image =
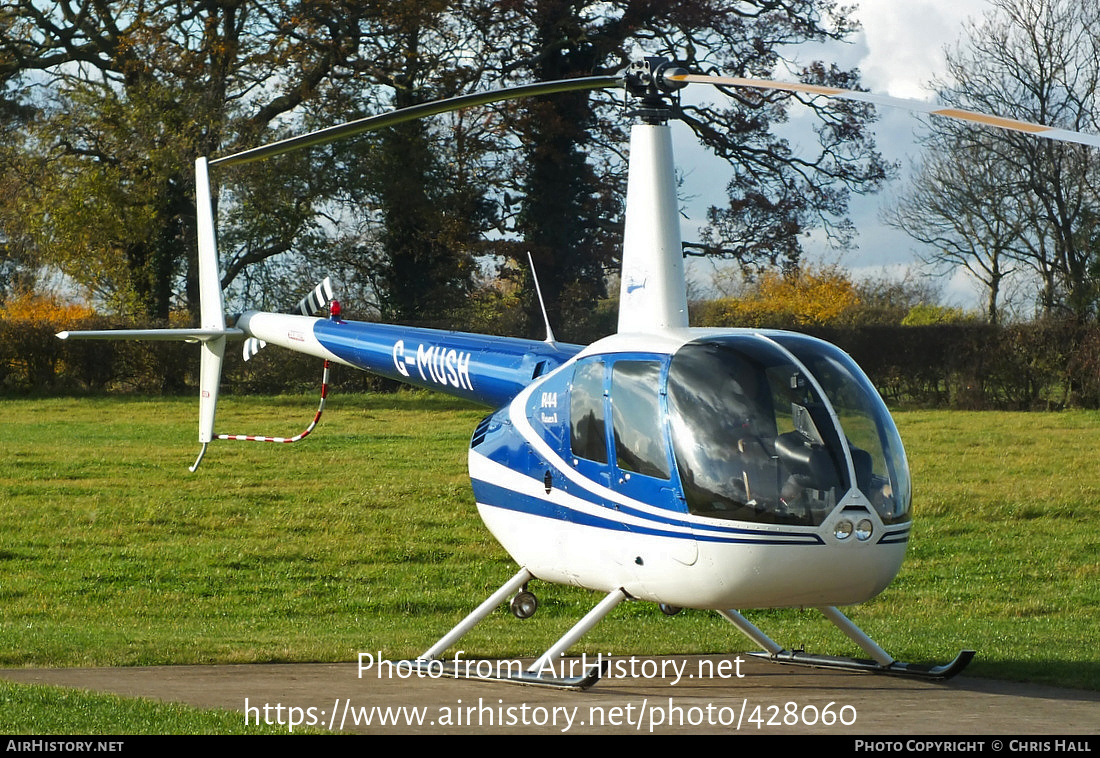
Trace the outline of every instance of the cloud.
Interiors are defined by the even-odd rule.
[[[860,69],[864,86],[872,91],[897,97],[929,100],[934,97],[928,86],[932,80],[945,74],[945,49],[959,44],[966,20],[979,18],[988,6],[988,0],[862,0],[855,14],[864,27],[848,55],[855,53],[851,64]],[[859,231],[858,248],[844,256],[842,263],[852,269],[854,274],[874,274],[876,269],[898,271],[908,266],[920,267],[918,244],[904,233],[887,226],[882,221],[883,211],[904,187],[906,170],[921,154],[914,135],[920,123],[912,115],[895,109],[883,108],[875,128],[876,141],[885,158],[902,164],[902,177],[878,196],[852,198],[851,216]],[[947,302],[973,308],[978,306],[978,293],[962,271],[945,279],[943,296]]]
[[[945,47],[957,45],[967,19],[980,17],[988,5],[988,0],[861,0],[855,15],[864,28],[849,43],[804,46],[786,52],[801,63],[817,60],[835,62],[842,67],[860,69],[863,85],[872,91],[901,98],[932,99],[928,84],[945,73]],[[874,128],[877,146],[887,160],[901,162],[904,176],[876,196],[853,196],[849,213],[859,232],[857,248],[842,255],[838,261],[857,277],[903,276],[905,269],[920,267],[918,244],[904,233],[883,224],[882,213],[905,186],[904,170],[921,155],[915,136],[920,121],[903,109],[879,108],[880,118]],[[681,168],[688,173],[686,190],[693,197],[682,225],[685,238],[695,240],[707,205],[721,205],[727,171],[680,130],[677,148]],[[971,282],[957,272],[944,280],[944,300],[952,304],[975,309],[980,304]],[[816,235],[804,243],[808,261],[837,262],[837,253]],[[792,142],[798,143],[797,130],[809,126],[801,123],[809,114],[793,112],[790,125]],[[705,278],[706,268],[695,268],[695,275]]]
[[[966,18],[979,16],[988,3],[982,0],[862,0],[855,16],[864,25],[861,34],[865,57],[856,63],[862,71],[864,84],[877,92],[905,98],[928,98],[927,85],[932,78],[944,72],[944,48],[958,42]]]

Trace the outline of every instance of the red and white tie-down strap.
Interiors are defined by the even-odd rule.
[[[227,440],[290,443],[297,442],[310,434],[319,422],[323,412],[327,396],[330,365],[329,361],[325,359],[323,372],[320,403],[314,418],[305,430],[292,437],[274,437],[262,436],[217,434],[216,439]]]

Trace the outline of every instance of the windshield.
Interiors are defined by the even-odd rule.
[[[851,450],[859,488],[870,501],[885,524],[900,523],[910,519],[911,483],[907,461],[899,434],[881,398],[870,382],[848,355],[831,344],[797,334],[784,334],[773,338],[794,354],[813,374],[823,389],[838,417]]]
[[[702,515],[767,523],[819,525],[851,486],[848,467],[836,428],[816,389],[789,355],[768,341],[746,334],[690,343],[681,348],[671,360],[668,378],[668,402],[673,450],[690,512]]]
[[[908,468],[897,430],[874,388],[846,354],[827,343],[797,335],[763,337],[748,334],[725,336],[686,344],[673,356],[668,373],[668,403],[673,450],[689,510],[702,515],[766,523],[819,525],[854,485],[867,497],[886,524],[908,520],[910,496]]]

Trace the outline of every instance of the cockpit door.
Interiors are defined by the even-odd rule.
[[[696,545],[680,516],[686,508],[673,472],[667,432],[667,415],[663,395],[667,359],[663,356],[622,355],[578,362],[571,389],[570,443],[576,472],[614,492],[604,503],[625,530],[638,534],[647,534],[662,542],[665,555],[685,564],[692,564],[696,557]]]

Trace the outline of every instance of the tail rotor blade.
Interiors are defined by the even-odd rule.
[[[243,352],[243,360],[248,361],[258,353],[261,349],[265,347],[267,343],[264,341],[254,337],[251,337],[244,341]]]
[[[326,308],[334,298],[334,294],[330,278],[326,276],[311,292],[298,303],[297,309],[303,316],[312,316],[316,315]]]

